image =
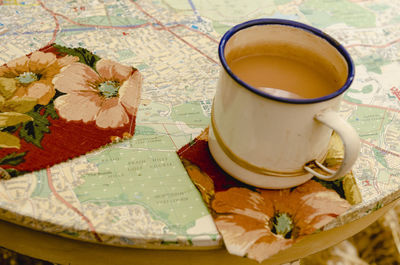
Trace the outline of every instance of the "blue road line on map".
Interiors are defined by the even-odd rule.
[[[105,28],[87,27],[78,27],[80,28],[61,29],[60,32],[69,32],[80,31],[99,30],[109,30],[109,28]],[[20,32],[7,32],[2,35],[28,35],[37,34],[48,33],[52,33],[55,31],[53,30],[50,30],[46,31],[31,31],[19,33]],[[120,28],[129,28],[137,26],[141,26],[141,24],[137,25],[127,25],[115,26],[113,27]]]
[[[11,35],[15,36],[16,35],[31,35],[35,34],[52,33],[55,31],[53,30],[50,30],[46,31],[37,31],[17,32],[9,31],[2,34],[1,36]],[[78,28],[61,29],[60,32],[74,32],[81,31],[100,30],[108,30],[108,28],[85,27],[76,27]],[[164,25],[169,26],[171,26],[179,24],[189,24],[194,29],[198,29],[198,26],[194,25],[193,26],[194,21],[185,21],[178,23],[179,22],[168,23]],[[143,24],[139,24],[135,25],[126,25],[114,26],[114,27],[123,29],[124,28],[129,28],[137,26],[141,26]],[[27,23],[23,26],[29,25],[28,24],[32,23],[32,21]],[[160,26],[157,24],[153,24],[153,26]],[[0,22],[0,26],[1,26],[5,25]]]
[[[188,0],[188,2],[197,18],[198,22],[203,22],[203,21],[198,12],[192,0]]]
[[[37,31],[21,32],[23,33],[17,32],[7,32],[2,35],[28,35],[39,34],[48,33],[52,33],[55,31],[51,30],[47,30],[49,31]],[[96,28],[92,27],[90,28],[85,28],[67,29],[63,29],[59,32],[68,31],[85,31],[94,29]]]
[[[166,26],[183,25],[181,24],[187,25],[191,25],[197,22],[198,21],[192,21],[182,20],[184,21],[174,22],[170,22],[163,24]],[[159,24],[154,24],[157,25]]]

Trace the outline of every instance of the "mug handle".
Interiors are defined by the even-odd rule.
[[[315,176],[321,179],[329,181],[333,181],[338,179],[345,175],[351,168],[357,159],[360,151],[360,140],[358,135],[354,128],[351,125],[341,118],[337,112],[331,109],[323,111],[315,116],[314,118],[318,121],[331,128],[336,131],[341,138],[343,143],[344,149],[344,158],[339,169],[336,171],[331,170],[327,168],[320,163],[315,161],[318,166],[325,171],[333,175],[327,176],[319,173],[307,166],[304,166],[304,169]]]

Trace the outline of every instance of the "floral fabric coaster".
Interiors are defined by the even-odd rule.
[[[83,48],[69,48],[53,44],[25,56],[11,61],[0,67],[0,168],[2,178],[7,178],[47,167],[83,154],[122,138],[131,137],[134,133],[136,113],[140,100],[142,78],[138,70],[100,57]]]
[[[208,128],[201,135],[178,151],[179,156],[190,177],[200,192],[212,215],[217,227],[223,238],[227,250],[232,254],[244,256],[261,262],[280,251],[289,247],[296,242],[308,235],[316,232],[345,211],[353,204],[361,201],[358,190],[351,172],[339,181],[330,182],[311,180],[294,188],[278,190],[271,190],[252,187],[237,181],[222,170],[212,158],[208,148]],[[342,148],[339,136],[333,135],[325,165],[332,169],[338,167],[341,159]]]

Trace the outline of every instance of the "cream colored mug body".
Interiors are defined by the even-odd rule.
[[[303,183],[315,176],[327,180],[336,180],[349,171],[356,160],[360,149],[360,142],[357,134],[353,128],[339,116],[338,111],[342,96],[352,82],[354,75],[354,66],[350,57],[343,47],[329,36],[315,28],[293,21],[274,19],[260,19],[243,23],[229,30],[220,41],[219,54],[222,66],[214,99],[209,137],[209,146],[211,154],[219,165],[232,176],[248,184],[259,187],[276,189],[292,187]],[[335,92],[323,97],[308,99],[293,99],[274,96],[251,86],[240,79],[231,71],[225,57],[231,50],[254,44],[258,45],[273,42],[286,43],[299,46],[322,55],[328,61],[343,80],[344,85]],[[341,136],[345,153],[341,167],[335,172],[323,167],[322,163],[326,155],[333,129]],[[331,175],[320,174],[307,165],[312,161]]]

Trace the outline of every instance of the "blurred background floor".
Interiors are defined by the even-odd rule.
[[[400,226],[399,222],[400,218],[400,204],[398,203],[395,207],[367,228],[351,238],[323,251],[310,256],[300,261],[300,265],[315,265],[319,264],[334,265],[395,265],[400,264]]]
[[[385,215],[366,229],[357,234],[351,238],[323,251],[300,260],[300,265],[396,265],[400,264],[400,203]],[[31,258],[0,247],[0,265],[53,265],[53,263]]]

